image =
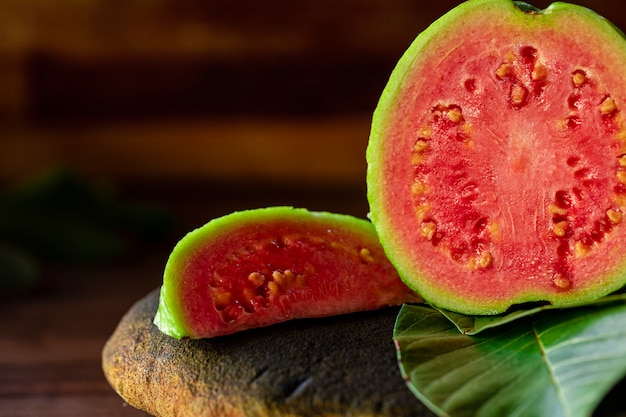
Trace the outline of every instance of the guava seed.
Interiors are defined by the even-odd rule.
[[[244,301],[242,304],[245,312],[249,313],[253,313],[256,309],[256,305],[255,304],[254,299],[256,295],[255,291],[249,288],[245,288],[243,291],[243,295]]]
[[[419,137],[423,139],[427,139],[431,137],[432,135],[432,128],[427,126],[420,128],[419,133]]]
[[[275,283],[277,282],[271,281],[270,280],[267,284],[268,291],[270,298],[273,298],[279,295],[280,291],[279,285]]]
[[[557,274],[554,278],[553,282],[555,286],[563,290],[568,289],[571,287],[571,281],[562,275],[561,274]]]
[[[496,71],[496,76],[500,79],[504,79],[511,71],[511,65],[507,63],[504,63],[500,65]]]
[[[424,220],[427,214],[430,210],[430,206],[427,204],[421,204],[416,206],[415,211],[417,218],[420,221]]]
[[[451,107],[448,112],[447,114],[450,121],[456,124],[460,123],[463,119],[462,110],[458,107]]]
[[[272,276],[273,282],[274,282],[281,288],[285,287],[289,284],[287,275],[286,274],[282,274],[280,271],[276,270],[272,272]]]
[[[412,185],[412,193],[413,195],[417,195],[424,194],[427,190],[427,186],[422,182],[416,179]]]
[[[372,263],[375,261],[369,249],[365,248],[362,248],[359,252],[359,256],[364,262],[368,263]]]
[[[492,263],[492,254],[488,251],[485,251],[481,252],[478,258],[478,267],[482,269],[485,269],[489,267]]]
[[[603,99],[603,100],[600,106],[600,112],[604,115],[608,115],[614,113],[617,109],[616,104],[613,98],[609,96],[608,96]]]
[[[411,165],[414,166],[418,166],[422,164],[424,158],[421,152],[414,152],[411,156]]]
[[[224,291],[214,291],[212,295],[213,295],[213,299],[215,308],[218,310],[222,310],[226,308],[230,303],[232,298],[232,294],[230,292]]]
[[[426,140],[422,139],[418,139],[415,144],[414,147],[414,151],[420,153],[424,151],[428,148],[428,143]]]
[[[559,215],[563,216],[567,214],[567,211],[563,208],[559,207],[555,204],[550,204],[549,209],[550,213],[554,215]]]
[[[610,222],[614,224],[618,224],[621,222],[622,218],[622,213],[618,210],[612,209],[608,209],[606,212],[607,217],[610,221]]]
[[[531,75],[531,79],[534,81],[542,81],[546,79],[548,74],[548,71],[545,65],[544,66],[541,62],[537,62],[532,71]]]
[[[248,281],[256,288],[260,286],[265,282],[265,278],[263,275],[258,272],[254,272],[248,275]]]
[[[576,87],[580,87],[586,83],[587,81],[587,77],[585,72],[581,70],[577,70],[573,72],[572,77],[572,81],[574,86]]]
[[[560,221],[554,224],[553,225],[553,229],[552,229],[554,234],[559,237],[563,237],[566,235],[569,228],[569,225],[567,221]]]
[[[512,105],[516,108],[520,108],[524,106],[527,102],[529,92],[527,88],[519,83],[516,83],[512,85],[510,93],[510,100]]]
[[[585,245],[581,242],[576,242],[575,245],[575,251],[576,257],[580,258],[585,256],[589,253],[590,249],[589,246]]]
[[[423,237],[424,237],[428,240],[432,240],[437,230],[437,227],[435,223],[431,221],[426,222],[422,223],[421,229],[421,233]]]

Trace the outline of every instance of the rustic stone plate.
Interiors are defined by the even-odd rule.
[[[154,290],[136,303],[125,315],[103,349],[103,370],[110,384],[129,404],[159,417],[206,416],[329,416],[416,417],[433,415],[413,396],[400,375],[392,337],[393,326],[399,308],[392,308],[318,319],[295,320],[265,328],[250,330],[214,339],[192,340],[177,340],[163,334],[152,323],[158,302],[158,291]]]

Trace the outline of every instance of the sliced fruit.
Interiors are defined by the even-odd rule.
[[[375,110],[368,150],[368,194],[372,218],[385,250],[404,281],[433,305],[467,314],[491,314],[503,312],[513,304],[546,300],[560,306],[586,302],[619,289],[626,281],[626,227],[622,218],[626,208],[626,129],[623,111],[626,107],[626,40],[609,22],[586,8],[558,2],[543,10],[508,0],[470,0],[454,8],[418,36],[397,64]]]
[[[295,318],[319,317],[372,309],[419,299],[400,279],[394,268],[387,259],[370,222],[350,216],[285,207],[271,208],[237,212],[214,220],[188,234],[174,248],[166,265],[158,310],[154,322],[165,333],[177,338],[205,338],[228,334],[250,328],[265,326]]]

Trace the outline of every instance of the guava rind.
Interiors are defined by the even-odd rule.
[[[509,20],[521,31],[527,30],[527,39],[520,39],[518,44],[522,45],[535,37],[542,37],[532,31],[542,27],[558,27],[565,37],[576,38],[585,31],[591,33],[597,38],[588,48],[602,48],[605,60],[597,66],[605,65],[613,78],[617,80],[626,67],[626,45],[622,32],[607,20],[587,8],[565,3],[554,3],[544,10],[537,9],[527,4],[505,0],[470,0],[461,4],[436,21],[417,37],[402,56],[392,73],[374,113],[366,156],[368,165],[367,176],[370,217],[376,228],[385,251],[407,285],[417,291],[431,304],[466,314],[496,314],[504,311],[514,304],[537,301],[548,301],[558,305],[574,305],[583,303],[619,289],[626,281],[626,256],[616,243],[605,255],[612,267],[600,270],[592,284],[579,281],[573,290],[548,293],[531,285],[514,294],[497,295],[493,293],[481,296],[483,289],[478,284],[473,291],[459,291],[451,286],[441,286],[435,277],[427,276],[416,260],[418,249],[402,237],[405,230],[412,230],[413,225],[405,223],[400,217],[412,209],[407,200],[406,191],[391,185],[390,180],[394,175],[402,157],[399,142],[402,135],[398,126],[392,125],[402,118],[394,114],[405,110],[411,103],[401,103],[403,95],[410,89],[415,70],[428,55],[432,59],[444,59],[450,51],[440,46],[461,31],[471,27],[475,32],[464,34],[468,42],[474,42],[484,34],[496,44],[505,33],[488,33],[489,29],[477,27],[474,23],[482,18],[482,14],[488,12],[491,19],[506,28]],[[448,83],[452,81],[436,74],[432,74],[432,83]],[[626,87],[622,82],[618,89],[620,105],[626,97]],[[431,100],[416,93],[411,99],[416,102]],[[446,265],[441,265],[441,275],[447,274]],[[392,202],[398,206],[396,212],[390,209]],[[463,49],[463,44],[456,44],[455,48]]]
[[[378,240],[374,227],[369,221],[348,215],[324,212],[315,212],[300,208],[284,207],[271,207],[236,212],[213,220],[186,235],[174,248],[166,264],[157,313],[153,321],[161,331],[175,338],[208,338],[232,333],[249,328],[265,326],[296,318],[318,317],[374,309],[420,299],[399,278],[396,271],[386,258]],[[191,288],[197,278],[190,272],[199,258],[203,263],[216,261],[212,258],[219,251],[219,262],[236,253],[239,247],[257,243],[249,240],[271,239],[274,251],[279,246],[278,252],[266,252],[262,249],[255,249],[247,258],[224,262],[233,276],[223,277],[234,285],[241,285],[255,268],[265,268],[271,272],[265,275],[269,282],[272,269],[288,270],[292,264],[310,260],[280,259],[280,252],[295,246],[308,244],[300,241],[293,245],[285,244],[285,248],[273,243],[283,238],[282,234],[302,234],[319,245],[312,249],[327,253],[309,261],[314,270],[303,272],[304,287],[293,289],[254,312],[248,312],[231,321],[226,320],[217,310],[216,304],[201,288],[196,292]],[[340,270],[333,276],[328,276],[336,259],[339,265],[347,266],[345,271]],[[245,263],[260,256],[257,266]],[[358,259],[365,247],[368,260]],[[190,306],[188,301],[198,305]],[[192,325],[192,320],[200,325]]]

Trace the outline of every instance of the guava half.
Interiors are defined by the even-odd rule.
[[[160,331],[176,338],[207,338],[229,334],[242,330],[265,326],[297,318],[312,318],[380,308],[421,299],[403,283],[385,255],[373,226],[369,221],[346,215],[284,207],[272,207],[236,212],[213,220],[186,235],[174,248],[166,264],[160,294],[159,305],[154,321]]]
[[[586,302],[621,288],[626,281],[626,135],[623,110],[626,106],[626,40],[610,22],[587,8],[558,2],[543,10],[511,0],[470,0],[451,10],[420,34],[397,63],[375,111],[367,154],[367,178],[371,217],[387,254],[404,281],[433,305],[467,314],[493,314],[503,312],[513,304],[546,301],[560,306]]]

